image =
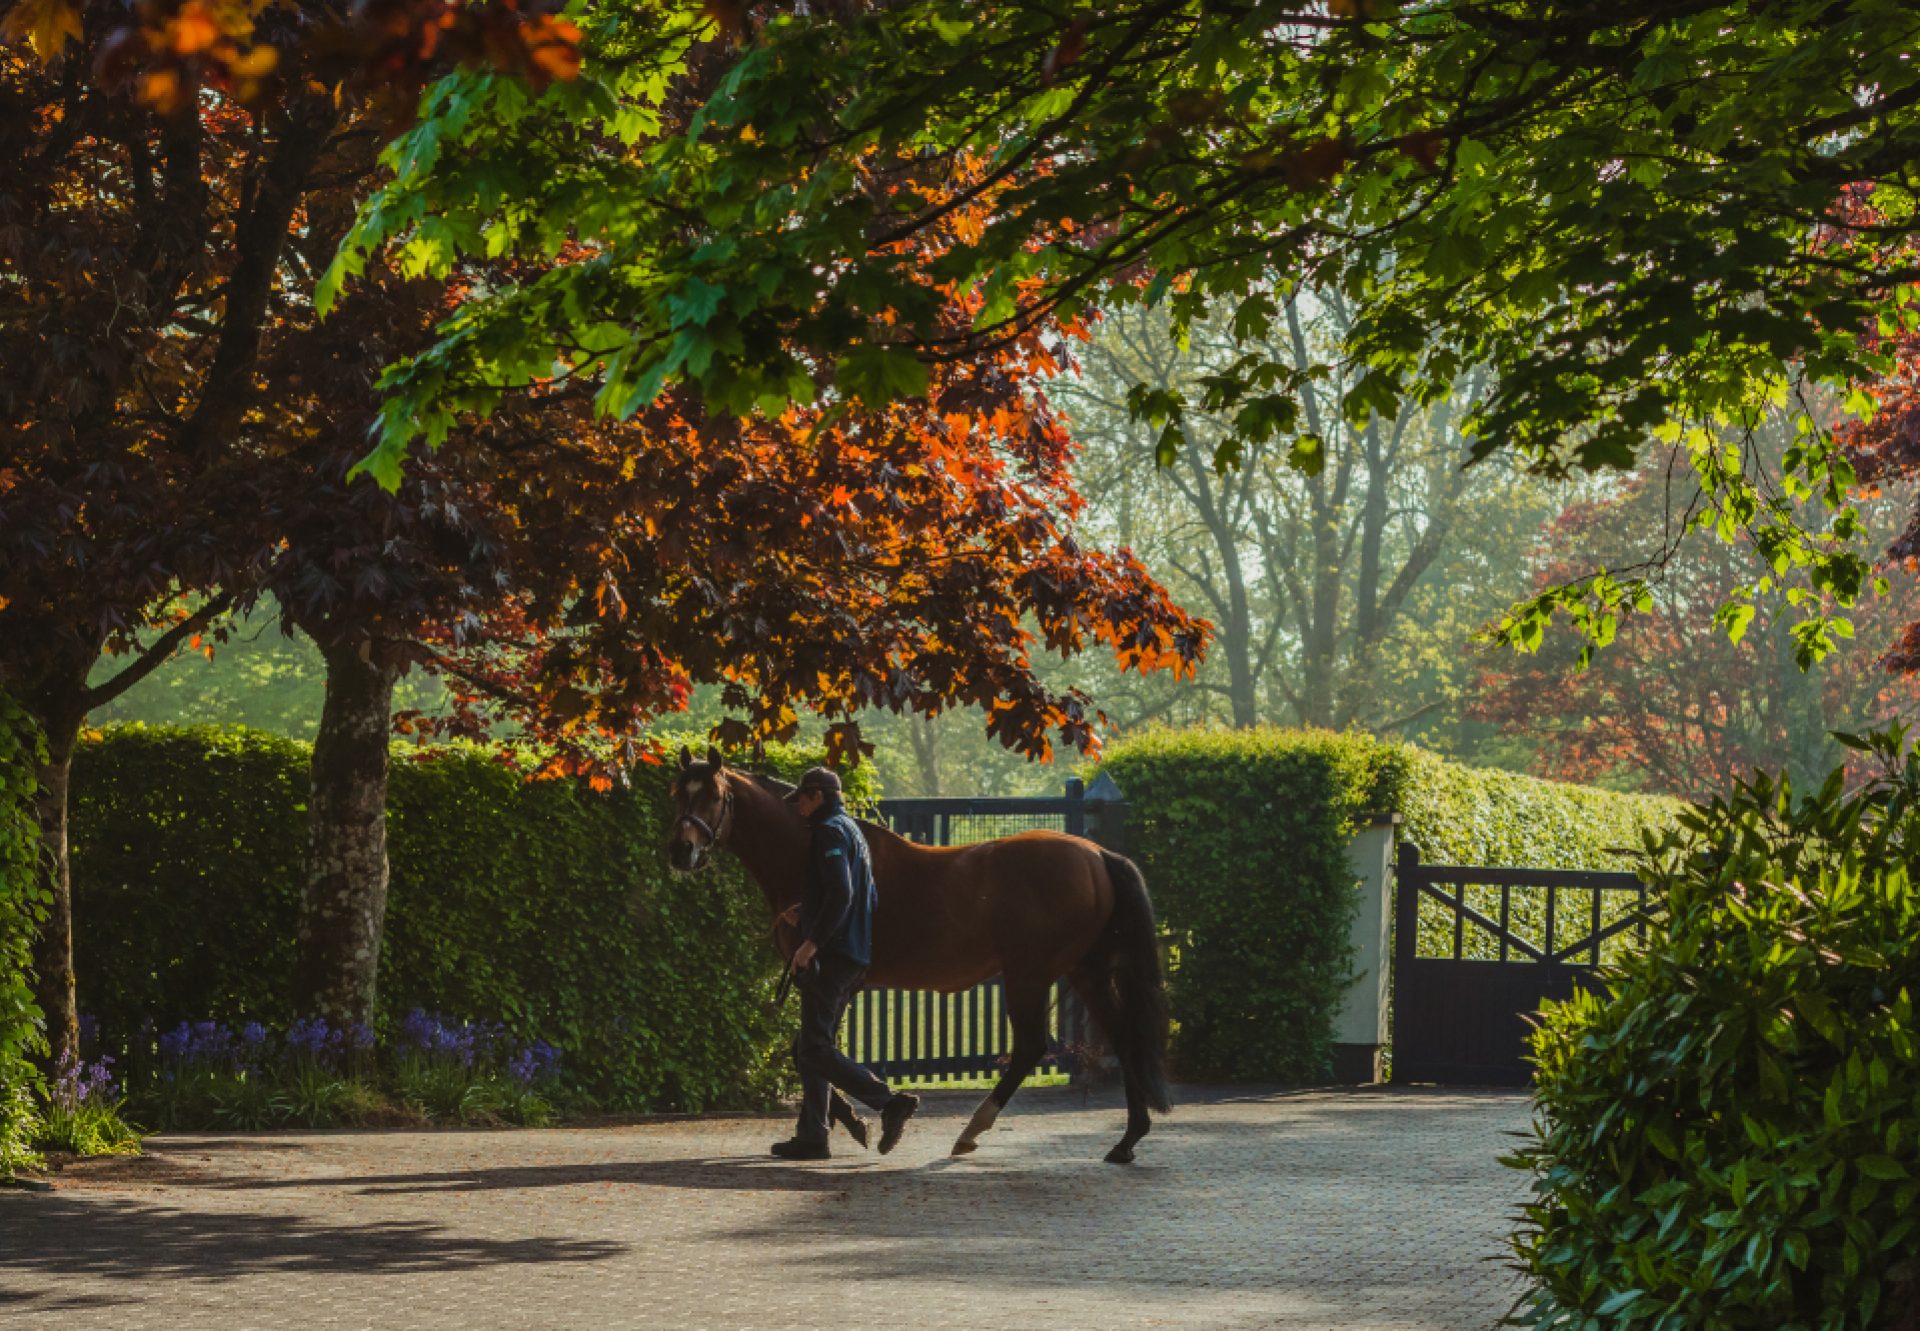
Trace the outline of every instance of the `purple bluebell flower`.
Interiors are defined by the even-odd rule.
[[[328,1069],[337,1069],[349,1047],[349,1028],[333,1026],[322,1017],[297,1019],[288,1029],[285,1044],[288,1054],[297,1060],[304,1060]]]
[[[531,1087],[552,1079],[558,1072],[559,1050],[542,1040],[536,1040],[515,1054],[507,1065],[507,1074],[522,1086]]]
[[[239,1040],[231,1030],[217,1022],[208,1021],[195,1023],[184,1022],[159,1037],[158,1045],[164,1059],[182,1072],[239,1067],[242,1052]]]
[[[67,1113],[72,1113],[88,1102],[109,1099],[114,1095],[115,1085],[110,1069],[113,1059],[104,1057],[92,1064],[83,1063],[71,1050],[62,1055],[56,1066],[54,1081],[48,1093],[51,1104]]]
[[[397,1043],[403,1051],[424,1055],[434,1051],[437,1036],[442,1029],[439,1021],[422,1010],[416,1008],[408,1013],[401,1021],[396,1036]]]

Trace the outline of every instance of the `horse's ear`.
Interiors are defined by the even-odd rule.
[[[723,757],[717,746],[710,744],[707,754],[707,761],[717,772],[723,765]]]
[[[683,771],[691,766],[692,760],[691,749],[684,744],[681,748],[679,757],[680,761],[680,766]]]

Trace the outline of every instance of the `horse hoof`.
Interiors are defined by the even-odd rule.
[[[1123,1146],[1116,1146],[1105,1155],[1105,1162],[1115,1164],[1128,1164],[1134,1161],[1134,1153],[1131,1148]]]
[[[963,1139],[955,1141],[950,1153],[953,1157],[973,1153],[977,1148],[977,1144],[972,1141]]]

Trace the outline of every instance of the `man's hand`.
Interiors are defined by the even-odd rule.
[[[796,902],[776,917],[776,922],[790,926],[797,923],[803,904]]]
[[[804,940],[796,950],[792,959],[792,969],[797,972],[805,969],[813,960],[817,951],[816,944],[811,940]]]

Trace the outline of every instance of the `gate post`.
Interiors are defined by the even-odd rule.
[[[1340,1084],[1378,1083],[1382,1078],[1382,1050],[1388,1038],[1392,878],[1390,873],[1400,814],[1379,814],[1355,835],[1348,849],[1349,867],[1356,880],[1357,898],[1350,928],[1354,972],[1336,1020],[1332,1050],[1334,1081]]]

